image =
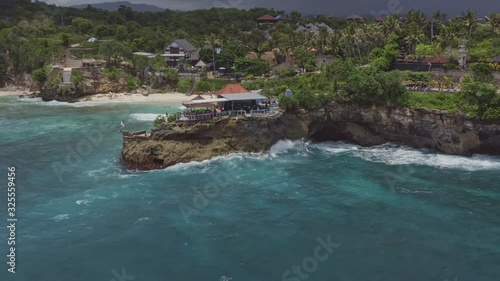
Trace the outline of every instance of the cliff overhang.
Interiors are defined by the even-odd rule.
[[[164,168],[180,163],[207,160],[214,157],[243,152],[252,153],[265,153],[278,141],[284,139],[296,140],[301,139],[315,141],[346,141],[365,146],[381,145],[387,142],[419,148],[431,149],[444,153],[458,155],[487,154],[500,155],[500,121],[488,121],[474,120],[462,115],[424,109],[415,109],[395,107],[357,106],[346,104],[333,103],[323,108],[309,112],[287,113],[278,113],[270,116],[250,117],[243,116],[218,118],[208,121],[196,123],[177,122],[161,125],[152,131],[150,137],[124,137],[121,159],[124,166],[130,169],[147,170]]]

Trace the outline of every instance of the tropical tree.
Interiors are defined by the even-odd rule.
[[[234,66],[236,71],[243,74],[244,76],[249,75],[260,76],[268,73],[272,69],[271,68],[268,62],[257,59],[256,60],[242,57],[243,58],[236,58]]]
[[[294,61],[296,62],[298,66],[306,71],[311,71],[316,67],[316,63],[314,54],[304,47],[298,47],[293,50],[294,57]]]
[[[415,54],[417,44],[421,42],[422,41],[424,37],[423,28],[422,26],[415,22],[411,22],[407,28],[406,34],[405,41],[409,48],[412,54]]]
[[[434,36],[441,34],[441,31],[443,26],[446,22],[446,20],[447,14],[442,12],[438,10],[434,12],[432,18],[431,35],[431,39],[434,39]]]
[[[213,70],[216,71],[216,63],[215,59],[216,53],[216,48],[220,47],[221,43],[219,38],[218,38],[216,34],[212,33],[205,39],[205,44],[209,45],[211,47],[212,51],[212,58]]]
[[[491,13],[487,16],[486,17],[486,22],[490,25],[491,29],[491,35],[494,36],[497,30],[500,26],[500,13]]]
[[[113,64],[117,65],[120,59],[127,58],[131,57],[132,52],[131,51],[126,45],[121,42],[113,40],[109,40],[111,41],[106,41],[101,44],[100,47],[100,52],[105,58],[108,66],[112,65]]]
[[[71,25],[77,33],[81,34],[85,34],[89,32],[92,28],[93,27],[91,22],[90,20],[79,17],[77,17],[72,20],[72,24]]]
[[[327,39],[327,45],[330,52],[333,56],[338,56],[341,50],[341,34],[337,31],[333,31],[335,32],[330,33]]]
[[[391,14],[393,15],[388,16],[382,25],[382,30],[385,36],[389,36],[392,33],[399,33],[401,30],[401,25],[400,16],[396,14]]]
[[[470,37],[477,26],[478,24],[477,14],[476,12],[471,10],[467,10],[466,12],[462,12],[462,20],[463,24],[467,30],[467,35]]]

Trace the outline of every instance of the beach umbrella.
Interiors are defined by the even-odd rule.
[[[178,108],[182,111],[189,109],[185,106],[181,106]]]

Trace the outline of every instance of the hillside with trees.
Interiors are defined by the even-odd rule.
[[[408,98],[406,84],[423,85],[427,89],[438,89],[438,92],[463,89],[470,96],[491,93],[496,70],[500,70],[499,48],[500,14],[493,13],[480,20],[473,10],[464,11],[460,16],[449,17],[444,13],[437,11],[430,18],[415,9],[403,15],[392,15],[382,18],[342,19],[323,16],[305,18],[297,11],[287,14],[283,11],[261,8],[246,10],[216,8],[183,12],[167,10],[160,12],[135,12],[130,7],[120,6],[117,11],[100,10],[89,5],[84,9],[60,7],[37,2],[18,5],[12,18],[0,22],[0,83],[16,81],[20,76],[37,74],[35,79],[50,77],[51,65],[69,58],[102,60],[106,62],[101,72],[120,76],[133,88],[146,83],[154,88],[170,87],[176,89],[187,82],[177,76],[178,69],[170,69],[159,55],[163,53],[166,45],[177,39],[186,39],[199,49],[200,60],[211,66],[207,71],[223,68],[244,77],[249,88],[262,87],[266,93],[278,96],[282,94],[284,89],[292,88],[306,95],[316,91],[326,103],[334,94],[352,102],[401,103],[404,96],[406,101],[432,108],[431,95]],[[394,72],[394,63],[423,65],[425,70],[436,60],[444,70],[444,74],[437,76],[429,72]],[[285,19],[270,23],[258,24],[255,20],[264,15],[281,16]],[[147,81],[137,75],[148,68],[161,76],[153,75]],[[497,95],[490,95],[488,99],[479,103],[497,104]],[[158,54],[155,58],[137,57],[136,52]],[[467,72],[458,78],[447,73],[454,70]],[[205,78],[199,89],[212,89]],[[460,58],[465,55],[468,64],[460,64]],[[41,87],[50,79],[38,80]],[[434,108],[449,108],[435,104]],[[466,43],[462,46],[466,51],[460,49],[461,41]],[[487,116],[477,112],[477,116]]]

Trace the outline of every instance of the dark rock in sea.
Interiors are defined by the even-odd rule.
[[[151,137],[145,138],[124,137],[122,156],[122,163],[129,169],[149,170],[163,168],[180,163],[205,160],[217,156],[240,152],[261,153],[268,151],[271,146],[281,139],[302,139],[314,141],[346,141],[365,146],[372,146],[390,143],[405,145],[417,148],[425,148],[444,153],[458,155],[489,154],[500,155],[500,120],[493,121],[475,120],[462,115],[430,110],[392,107],[365,107],[335,103],[324,108],[309,112],[293,113],[279,113],[273,116],[263,117],[224,117],[205,122],[191,124],[179,122],[161,125],[152,131]]]

